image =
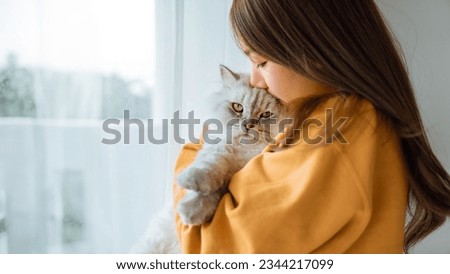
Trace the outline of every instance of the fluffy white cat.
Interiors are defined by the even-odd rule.
[[[198,153],[193,163],[179,174],[176,179],[178,184],[186,190],[186,194],[177,206],[177,210],[184,224],[199,225],[211,220],[222,196],[227,192],[230,179],[238,171],[251,159],[261,152],[265,146],[271,143],[280,131],[279,121],[284,109],[283,104],[277,99],[264,90],[250,87],[249,82],[250,78],[248,74],[236,73],[224,66],[220,66],[223,85],[222,89],[214,96],[210,105],[214,111],[212,117],[216,117],[215,124],[219,121],[224,130],[212,137],[208,135],[209,131],[207,125],[203,133],[203,147]],[[181,249],[177,238],[172,204],[168,204],[150,223],[144,238],[132,248],[131,253],[181,253]]]

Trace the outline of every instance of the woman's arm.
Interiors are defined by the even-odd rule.
[[[294,148],[279,153],[264,153],[254,159],[233,177],[229,187],[230,191],[222,199],[211,223],[200,226],[184,226],[177,215],[177,228],[184,252],[189,253],[303,253],[318,252],[328,242],[325,250],[332,253],[343,252],[364,230],[369,218],[370,210],[365,194],[358,185],[356,176],[347,165],[345,157],[338,151],[332,151],[332,146],[300,151]],[[193,159],[200,145],[188,145],[184,147],[177,165],[177,172],[187,166]],[[175,185],[176,193],[175,202],[179,201],[183,194],[182,189]]]

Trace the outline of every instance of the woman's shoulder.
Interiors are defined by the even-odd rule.
[[[342,127],[342,133],[345,137],[346,141],[350,148],[352,144],[360,146],[365,144],[366,145],[383,146],[383,144],[391,143],[395,146],[398,146],[399,139],[396,131],[392,124],[387,117],[382,114],[372,102],[367,99],[352,96],[346,98],[342,108],[342,115],[337,110],[338,116],[333,120],[340,119],[345,120],[346,125]]]
[[[395,130],[390,125],[389,121],[383,117],[372,103],[366,99],[354,96],[342,96],[338,95],[328,99],[314,109],[311,115],[305,120],[300,128],[290,132],[286,131],[276,137],[276,146],[269,146],[265,151],[287,149],[286,144],[289,144],[289,148],[293,148],[298,150],[322,148],[327,150],[331,147],[340,148],[360,142],[366,142],[370,139],[389,139],[396,138]],[[290,140],[288,138],[296,138],[295,141]]]

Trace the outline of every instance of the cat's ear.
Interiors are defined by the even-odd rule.
[[[224,65],[220,65],[220,70],[222,79],[225,84],[229,83],[233,83],[239,80],[240,78],[240,76],[236,73],[231,70],[225,66]]]

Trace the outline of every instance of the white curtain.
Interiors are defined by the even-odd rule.
[[[158,118],[170,114],[166,104],[172,100],[174,90],[160,84],[174,80],[165,78],[155,81],[155,75],[148,63],[155,62],[151,50],[155,47],[153,1],[105,1],[101,0],[81,1],[26,0],[22,1],[1,1],[0,6],[0,25],[9,27],[0,29],[0,152],[0,253],[126,253],[143,232],[148,221],[164,202],[168,184],[169,144],[155,145],[148,142],[138,144],[138,127],[130,126],[130,144],[124,144],[124,130],[121,125],[116,127],[123,137],[117,145],[104,145],[101,138],[111,138],[102,129],[103,120],[117,117],[123,125],[123,110],[129,110],[132,117],[142,119],[147,133],[147,119]],[[154,131],[156,136],[162,131],[161,124],[155,123]],[[175,10],[167,9],[167,17],[176,19]],[[31,54],[29,44],[36,46],[35,55]],[[164,48],[161,55],[169,55]]]

